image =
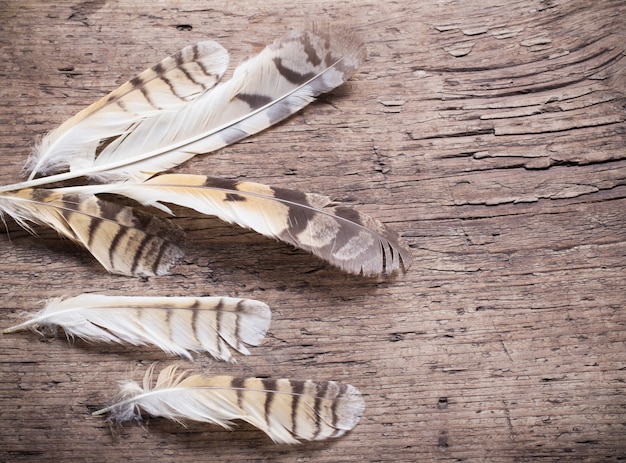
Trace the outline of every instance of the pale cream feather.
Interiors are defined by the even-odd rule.
[[[96,156],[96,150],[101,141],[127,133],[138,122],[162,114],[175,111],[214,86],[224,74],[228,64],[228,53],[221,45],[211,41],[206,41],[185,48],[178,53],[165,59],[75,115],[44,137],[27,165],[31,180],[37,174],[47,174],[68,167],[73,171],[81,171],[92,166]]]
[[[222,297],[154,297],[108,296],[93,294],[85,294],[74,297],[54,299],[48,302],[45,308],[23,323],[4,330],[5,334],[28,328],[36,330],[40,328],[61,328],[69,338],[77,337],[89,342],[105,342],[126,343],[134,345],[154,345],[168,353],[182,356],[192,360],[192,352],[207,352],[217,359],[234,362],[233,349],[245,355],[250,353],[245,345],[258,346],[269,328],[271,313],[267,305],[256,300]]]

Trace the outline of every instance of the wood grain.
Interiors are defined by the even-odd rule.
[[[325,194],[350,203],[399,230],[411,244],[416,262],[406,275],[383,281],[346,276],[304,253],[214,220],[184,213],[175,220],[189,232],[188,257],[167,277],[136,279],[109,275],[86,253],[44,229],[34,238],[9,221],[0,237],[0,310],[3,327],[19,322],[23,312],[39,309],[44,298],[90,292],[130,295],[220,295],[261,299],[274,309],[270,339],[231,366],[202,357],[185,366],[205,373],[335,380],[352,383],[366,395],[366,413],[354,431],[339,440],[289,447],[273,445],[262,433],[245,424],[232,432],[205,425],[180,426],[158,419],[116,430],[89,414],[112,400],[118,378],[139,377],[152,361],[176,362],[153,349],[90,345],[26,333],[0,336],[0,461],[174,461],[318,461],[621,461],[626,455],[626,297],[626,104],[625,1],[541,1],[305,2],[130,1],[40,2],[0,2],[0,183],[18,182],[22,166],[38,137],[137,73],[186,45],[211,37],[223,43],[236,64],[285,32],[315,18],[353,27],[366,41],[370,59],[349,83],[277,127],[212,155],[197,157],[177,171],[249,180]]]

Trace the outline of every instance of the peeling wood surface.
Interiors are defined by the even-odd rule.
[[[223,295],[258,298],[274,309],[270,339],[232,366],[199,357],[189,368],[214,374],[329,379],[349,382],[363,391],[368,409],[356,430],[338,441],[279,447],[247,424],[232,432],[194,423],[186,428],[159,419],[122,428],[113,438],[107,423],[89,414],[112,399],[118,378],[139,377],[152,361],[174,362],[153,349],[90,345],[26,333],[0,337],[0,461],[278,461],[617,461],[626,457],[626,296],[626,97],[626,3],[617,1],[409,2],[248,2],[138,1],[26,2],[0,1],[0,184],[15,182],[36,138],[141,70],[186,45],[207,38],[217,39],[230,51],[233,64],[313,16],[353,26],[368,44],[369,60],[348,84],[277,127],[212,155],[197,157],[179,171],[245,179],[322,193],[353,204],[398,229],[412,245],[416,263],[407,274],[384,282],[346,276],[303,253],[211,219],[184,214],[176,219],[191,237],[187,257],[169,276],[144,280],[107,275],[89,255],[44,229],[34,238],[10,221],[0,236],[0,287],[2,327],[15,324],[47,298],[83,292],[134,295]]]

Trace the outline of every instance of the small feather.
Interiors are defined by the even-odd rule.
[[[238,378],[227,376],[207,377],[187,372],[180,372],[177,366],[170,366],[161,370],[154,385],[152,380],[154,364],[146,372],[142,386],[134,381],[121,382],[121,391],[118,402],[92,414],[96,416],[111,412],[111,419],[120,422],[139,419],[141,410],[155,417],[163,417],[177,422],[196,421],[214,424],[230,429],[234,420],[243,420],[262,430],[276,443],[293,444],[303,440],[322,440],[341,436],[355,427],[364,411],[364,404],[361,394],[355,387],[331,381],[247,378]]]
[[[126,132],[135,124],[142,120],[167,112],[175,111],[214,86],[220,79],[228,66],[228,53],[221,45],[211,41],[206,41],[185,48],[173,56],[169,57],[125,83],[117,89],[66,121],[62,125],[45,136],[27,165],[32,180],[37,173],[48,174],[69,166],[72,171],[88,168],[94,161],[98,146],[102,140],[118,136]]]
[[[40,326],[47,328],[61,327],[68,337],[77,337],[89,342],[105,342],[128,343],[134,345],[154,345],[166,352],[192,359],[191,352],[207,352],[217,359],[234,362],[231,348],[245,355],[250,354],[245,345],[258,346],[269,328],[271,313],[268,305],[255,300],[221,297],[144,297],[108,296],[93,294],[84,294],[79,296],[65,299],[59,298],[51,300],[42,311],[32,315],[30,319],[16,326],[3,330],[5,334],[28,328],[34,329]]]
[[[0,211],[6,212],[25,228],[32,231],[29,222],[51,227],[60,234],[85,247],[109,272],[126,275],[143,276],[161,275],[167,273],[170,267],[183,256],[181,245],[184,241],[184,232],[169,221],[143,212],[137,209],[101,199],[91,194],[75,193],[64,194],[51,189],[23,189],[15,192],[0,195]]]

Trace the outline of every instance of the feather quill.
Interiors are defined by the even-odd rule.
[[[163,203],[170,203],[193,209],[203,214],[216,216],[223,220],[255,231],[266,236],[277,239],[312,253],[317,256],[349,273],[369,276],[392,273],[400,269],[408,268],[411,262],[410,249],[398,235],[373,218],[348,207],[333,203],[328,197],[282,188],[274,188],[259,183],[234,181],[197,175],[179,174],[163,174],[138,184],[130,182],[61,189],[67,192],[85,189],[91,193],[116,193],[135,200],[146,206],[152,206],[171,212]]]
[[[191,352],[206,352],[220,360],[234,362],[233,349],[245,355],[250,353],[245,345],[258,346],[269,328],[271,313],[268,305],[254,300],[220,297],[136,297],[84,294],[70,298],[59,298],[49,301],[45,308],[21,324],[5,329],[5,334],[29,328],[35,330],[40,327],[46,328],[61,327],[69,338],[78,337],[88,342],[127,343],[134,345],[154,345],[168,353],[182,356],[192,360]]]
[[[286,379],[236,378],[228,376],[207,377],[178,370],[177,365],[163,368],[152,386],[154,364],[145,373],[142,386],[134,381],[122,381],[120,396],[116,403],[92,414],[99,415],[110,413],[113,421],[122,422],[139,419],[141,410],[155,417],[163,417],[177,422],[194,421],[211,423],[230,429],[234,420],[243,420],[263,431],[276,443],[293,444],[303,440],[322,440],[341,436],[356,426],[364,410],[364,403],[360,392],[352,385],[343,385],[333,381],[299,381]]]

